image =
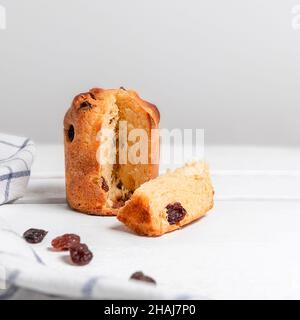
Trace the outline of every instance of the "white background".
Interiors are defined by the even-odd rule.
[[[62,118],[74,95],[93,86],[108,87],[122,86],[135,89],[145,98],[157,104],[161,111],[162,119],[161,126],[169,128],[205,128],[206,143],[225,144],[257,144],[298,145],[300,133],[299,119],[300,115],[300,29],[296,30],[292,28],[292,8],[300,3],[296,0],[196,0],[112,0],[108,1],[86,0],[0,0],[7,10],[7,30],[0,30],[0,131],[29,136],[37,142],[62,142]]]

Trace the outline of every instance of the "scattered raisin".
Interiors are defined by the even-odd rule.
[[[166,207],[167,211],[167,219],[170,225],[171,225],[175,224],[183,219],[184,219],[185,216],[187,212],[186,211],[179,202],[176,202],[172,204],[168,204]]]
[[[80,105],[79,109],[92,109],[92,107],[91,103],[87,101],[83,101]]]
[[[96,96],[91,92],[89,93],[92,99],[96,100]]]
[[[134,273],[133,273],[130,278],[130,279],[139,280],[137,281],[142,281],[154,284],[156,284],[156,281],[152,278],[144,274],[143,272],[139,271]]]
[[[127,91],[122,85],[120,88],[121,89]]]
[[[80,238],[78,235],[74,234],[64,234],[64,235],[57,237],[54,239],[53,239],[51,243],[54,249],[62,251],[66,250],[70,250],[69,249],[73,244],[80,243]]]
[[[133,193],[132,191],[128,191],[125,195],[124,197],[124,201],[127,201],[132,197]]]
[[[102,183],[101,188],[106,192],[108,192],[109,191],[109,187],[104,177],[102,175],[101,180],[102,178]]]
[[[86,244],[78,243],[74,243],[70,248],[70,256],[73,263],[77,265],[85,265],[89,263],[92,259],[93,257],[93,253],[91,252]]]
[[[120,180],[117,185],[118,190],[119,189],[122,189],[123,184],[122,183]]]
[[[68,133],[68,138],[71,143],[74,139],[75,135],[75,133],[74,126],[72,125],[70,125],[70,126],[67,133]]]
[[[114,209],[118,209],[124,206],[125,204],[124,200],[120,199],[118,200],[113,202],[112,208]]]
[[[34,244],[42,242],[42,241],[48,232],[44,230],[31,228],[25,232],[24,232],[23,236],[26,241]]]

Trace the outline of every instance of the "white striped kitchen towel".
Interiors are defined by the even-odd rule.
[[[129,281],[128,277],[123,278],[117,274],[108,275],[101,272],[101,268],[91,271],[84,269],[76,269],[63,268],[50,262],[52,260],[40,255],[39,248],[24,241],[22,235],[15,231],[9,223],[0,216],[0,300],[29,299],[33,298],[44,299],[127,299],[131,300],[140,299],[182,299],[186,300],[193,299],[207,299],[202,294],[202,288],[192,292],[180,289],[169,287],[158,283],[156,287],[140,281]]]
[[[30,139],[26,138],[3,134],[0,133],[0,205],[13,201],[23,196],[27,187],[30,175],[31,166],[34,160],[35,148],[34,143]]]

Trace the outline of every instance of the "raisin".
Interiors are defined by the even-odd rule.
[[[86,244],[78,243],[74,244],[70,247],[70,256],[73,263],[77,265],[85,265],[89,263],[92,259],[93,257],[93,253],[91,252]]]
[[[96,96],[91,92],[89,93],[92,99],[96,100]]]
[[[92,109],[92,107],[91,103],[87,101],[83,101],[80,105],[79,109]]]
[[[120,199],[118,200],[113,202],[112,208],[114,209],[118,209],[124,206],[125,204],[124,200]]]
[[[72,125],[70,125],[70,126],[67,133],[68,134],[68,138],[71,143],[74,139],[75,135],[75,133],[74,126]]]
[[[142,281],[154,284],[156,284],[156,281],[152,278],[146,275],[142,272],[140,271],[136,271],[138,272],[133,273],[130,278],[130,279],[139,280],[137,281]]]
[[[132,191],[128,191],[125,195],[124,197],[124,201],[127,201],[132,197],[133,193]]]
[[[121,89],[127,91],[122,85],[119,89]]]
[[[26,241],[34,244],[42,242],[42,241],[48,232],[44,230],[31,228],[25,232],[24,232],[23,236]]]
[[[69,250],[69,249],[72,245],[76,243],[80,243],[80,238],[78,235],[74,234],[64,234],[64,235],[57,237],[56,238],[52,240],[51,245],[57,250],[63,251],[65,250]]]
[[[106,192],[108,192],[109,191],[109,187],[104,177],[102,175],[101,180],[102,178],[102,183],[101,188]]]
[[[122,183],[120,180],[117,185],[118,190],[119,189],[122,189],[123,184]]]
[[[168,204],[166,207],[167,211],[167,219],[170,225],[176,224],[177,223],[183,219],[184,219],[185,216],[187,212],[186,211],[179,202],[176,202],[172,204]]]

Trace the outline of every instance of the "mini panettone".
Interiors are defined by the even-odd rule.
[[[205,215],[213,206],[213,201],[214,193],[209,173],[208,167],[205,162],[192,162],[183,167],[166,173],[166,174],[145,183],[138,188],[123,208],[118,213],[118,219],[135,232],[141,235],[154,236],[159,236],[163,234],[177,229]]]
[[[64,125],[65,160],[66,178],[66,190],[67,200],[70,207],[81,212],[98,215],[116,215],[118,211],[125,203],[139,186],[153,178],[157,177],[159,167],[158,163],[159,155],[159,133],[153,129],[158,129],[160,117],[159,112],[155,105],[141,99],[136,92],[122,88],[105,90],[98,88],[91,89],[89,92],[80,94],[75,97],[71,106],[65,116]],[[140,149],[144,150],[143,155],[143,161],[130,160],[130,153],[123,152],[127,148],[135,150],[135,144],[139,145]],[[145,139],[137,139],[135,133],[140,132]],[[119,137],[121,129],[123,133],[122,142]],[[110,138],[105,132],[112,133],[114,137]],[[122,159],[120,160],[119,150],[122,150]],[[138,149],[137,154],[142,153]]]

